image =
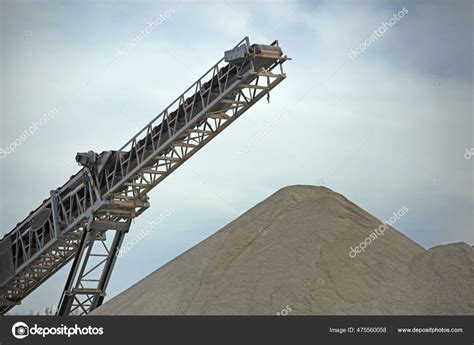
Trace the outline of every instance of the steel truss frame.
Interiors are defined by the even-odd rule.
[[[11,241],[14,271],[9,279],[5,280],[0,287],[0,313],[5,313],[72,259],[74,260],[57,312],[62,315],[73,313],[86,314],[102,303],[107,285],[124,235],[128,231],[131,219],[143,213],[149,206],[147,193],[263,97],[286,78],[281,65],[287,58],[276,59],[267,69],[255,71],[253,61],[240,65],[227,64],[222,58],[153,120],[123,146],[111,158],[112,168],[106,168],[98,173],[84,167],[63,186],[52,192],[50,197],[2,240]],[[101,273],[93,287],[86,287],[88,266],[94,255],[93,250],[102,240],[108,231],[115,231],[114,239],[102,264],[93,269]],[[46,208],[51,209],[51,216],[40,229],[31,229],[31,220]],[[184,109],[184,121],[178,127],[178,116],[173,117],[172,109]],[[210,85],[217,93],[206,92],[207,80],[217,80],[217,85]],[[236,45],[250,47],[249,39],[246,37]],[[227,67],[226,74],[217,78],[223,67]],[[199,98],[200,106],[195,107]],[[125,157],[121,152],[129,152]],[[158,133],[153,129],[160,127]]]
[[[133,216],[131,214],[127,216],[105,215],[101,217],[90,217],[96,219],[90,219],[87,227],[87,231],[84,231],[67,280],[59,305],[57,315],[85,315],[102,304],[110,277],[117,258],[117,255],[125,235],[129,230]],[[112,243],[107,246],[106,239],[106,232],[115,231]]]

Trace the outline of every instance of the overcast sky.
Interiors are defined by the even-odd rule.
[[[324,185],[341,194],[383,221],[405,205],[410,210],[394,226],[426,249],[439,244],[463,241],[473,245],[473,161],[464,157],[473,146],[473,1],[411,1],[401,2],[367,1],[258,2],[60,1],[1,1],[0,147],[5,149],[46,112],[58,111],[12,153],[0,158],[1,184],[0,238],[79,169],[73,158],[78,151],[116,150],[121,146],[247,34],[254,43],[271,43],[275,38],[292,60],[284,65],[288,78],[272,92],[270,104],[262,100],[150,193],[151,208],[135,221],[128,237],[171,207],[175,212],[118,261],[109,285],[109,297],[118,293],[211,234],[282,187],[294,184]],[[58,303],[67,273],[64,269],[12,311],[19,314]],[[159,23],[134,46],[129,45],[153,20]],[[396,23],[379,28],[397,14]]]

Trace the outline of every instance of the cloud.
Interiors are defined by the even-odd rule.
[[[111,281],[112,295],[206,237],[281,187],[290,184],[315,184],[320,182],[349,198],[382,219],[404,204],[411,209],[396,227],[425,246],[455,241],[472,242],[472,161],[463,159],[464,149],[472,146],[472,35],[469,2],[456,1],[439,9],[439,3],[424,1],[409,4],[385,2],[275,2],[265,11],[255,11],[248,3],[216,2],[204,7],[197,2],[159,3],[145,1],[114,6],[108,4],[3,2],[1,145],[6,146],[30,123],[56,105],[62,111],[13,155],[1,161],[1,236],[9,231],[59,185],[78,170],[74,157],[77,151],[117,149],[173,100],[245,35],[265,43],[278,39],[285,52],[294,59],[284,65],[288,78],[271,93],[271,103],[261,101],[150,193],[151,208],[136,221],[131,231],[152,220],[160,210],[173,206],[180,216],[166,224],[142,244],[147,253],[145,261],[139,252],[131,253],[118,264]],[[348,53],[404,5],[410,13],[354,60],[349,60]],[[110,64],[117,50],[129,41],[152,20],[172,6],[176,12],[125,56]],[[47,281],[18,311],[57,303],[50,293],[58,288]],[[267,134],[255,141],[248,153],[235,157],[234,150],[251,141],[260,128],[267,128]],[[266,125],[288,107],[293,110],[271,128]],[[140,262],[140,271],[133,271],[136,262]]]

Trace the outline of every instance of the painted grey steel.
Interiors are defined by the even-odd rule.
[[[124,237],[130,227],[132,219],[131,215],[120,217],[107,217],[110,219],[90,219],[88,224],[87,231],[83,232],[80,244],[67,280],[58,308],[58,315],[83,315],[87,314],[98,306],[101,305],[105,297],[105,293],[111,273],[117,259],[117,255]],[[115,231],[114,237],[110,247],[106,243],[106,234]],[[98,258],[99,262],[90,260],[91,257]],[[99,245],[99,249],[106,249],[101,251],[94,251]],[[99,275],[94,275],[95,271]]]
[[[0,288],[0,313],[5,313],[29,294],[71,260],[75,259],[60,302],[59,314],[68,314],[75,310],[85,314],[102,303],[108,281],[116,259],[116,255],[128,227],[117,227],[117,223],[126,223],[143,213],[149,206],[147,193],[259,100],[266,95],[287,76],[283,73],[282,64],[287,58],[277,59],[265,67],[255,68],[254,61],[248,56],[239,64],[227,64],[223,58],[219,61],[130,140],[117,151],[110,151],[94,157],[92,152],[75,158],[85,166],[65,184],[52,192],[45,201],[0,241],[0,246],[13,264],[13,270],[9,269]],[[115,238],[103,266],[94,268],[102,273],[101,277],[90,290],[82,289],[85,277],[81,274],[82,267],[86,267],[91,257],[93,247],[101,241],[101,236],[110,231],[116,231]],[[39,229],[32,229],[32,221],[45,215],[45,209],[50,209],[50,216]],[[237,44],[235,48],[249,50],[250,43],[247,37]],[[83,301],[76,301],[79,295],[87,295]]]
[[[248,51],[245,46],[239,46],[235,48],[230,50],[229,50],[224,53],[224,58],[226,62],[239,63],[243,62],[247,56],[248,55]]]
[[[8,280],[15,272],[12,253],[11,248],[11,239],[7,237],[4,241],[0,242],[0,284],[2,284]],[[0,301],[0,303],[4,303],[9,301]]]

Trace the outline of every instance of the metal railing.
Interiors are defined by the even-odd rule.
[[[0,313],[4,313],[18,303],[73,258],[94,244],[95,238],[84,235],[85,230],[106,233],[107,229],[91,229],[91,219],[98,221],[105,217],[114,222],[138,216],[149,207],[147,193],[259,100],[266,95],[285,78],[282,67],[285,58],[278,59],[259,71],[255,71],[253,61],[249,60],[239,65],[228,64],[222,58],[123,146],[112,154],[101,171],[84,167],[63,186],[51,192],[51,197],[33,212],[0,242],[0,254],[13,262],[7,262],[0,278]],[[68,305],[59,308],[66,314],[73,308],[79,308],[88,312],[102,303],[106,285],[116,256],[107,258],[109,265],[102,270],[103,279],[83,303],[75,299],[80,289],[80,278],[73,273],[80,265],[87,266],[88,255],[83,255],[83,261],[76,259],[61,300],[66,300]],[[39,229],[31,229],[32,220],[46,209],[51,209],[51,215]],[[235,46],[251,47],[247,36]],[[281,67],[279,73],[272,72],[277,66]],[[110,253],[116,253],[118,248],[111,248]],[[114,245],[120,245],[121,240]]]

